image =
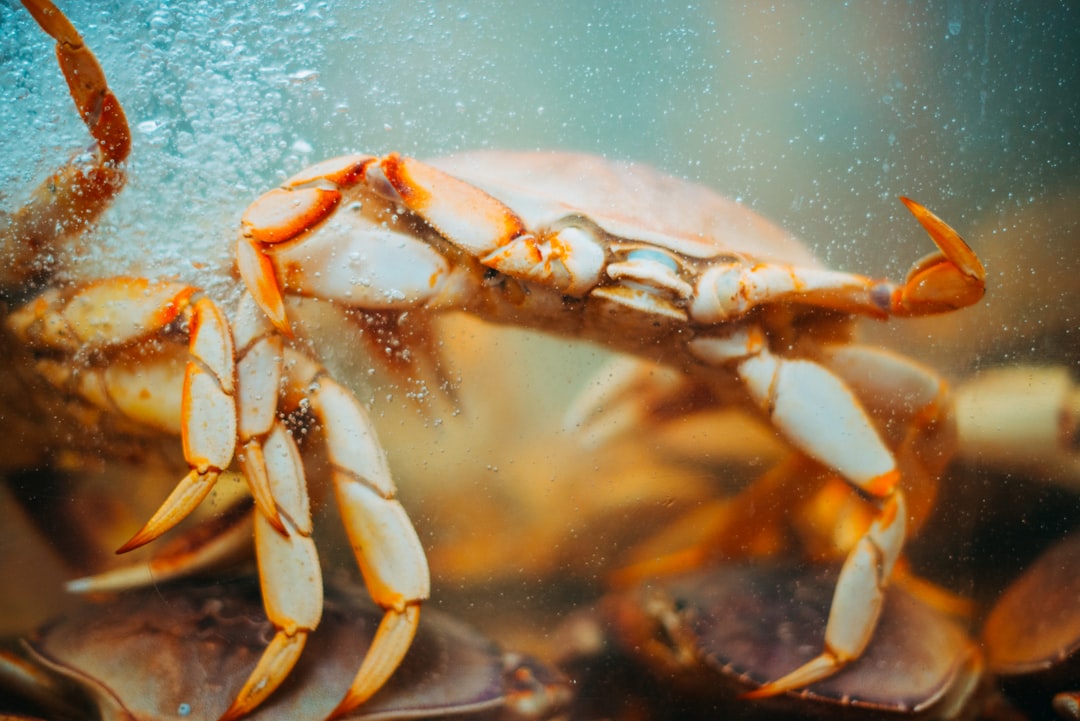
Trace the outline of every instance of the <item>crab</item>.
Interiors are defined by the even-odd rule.
[[[346,309],[364,325],[377,358],[402,375],[440,366],[430,318],[451,311],[586,341],[666,365],[707,385],[716,398],[764,418],[799,458],[815,463],[869,500],[869,518],[847,546],[820,655],[747,695],[754,698],[780,694],[828,677],[862,654],[875,630],[886,588],[907,536],[909,510],[905,483],[928,481],[952,451],[953,427],[945,382],[917,362],[854,343],[854,320],[939,314],[974,304],[984,293],[984,271],[976,255],[950,226],[914,200],[901,199],[938,246],[899,283],[823,268],[797,240],[741,205],[704,188],[637,165],[566,153],[474,152],[428,163],[394,153],[337,157],[304,170],[253,202],[241,216],[235,258],[240,283],[221,296],[184,282],[123,276],[50,287],[52,252],[93,223],[120,189],[131,142],[124,114],[93,55],[69,21],[47,0],[23,0],[40,26],[57,40],[57,57],[95,145],[63,166],[0,231],[0,245],[12,258],[0,277],[7,296],[18,300],[5,321],[24,381],[43,394],[46,412],[37,411],[45,441],[58,446],[99,436],[90,430],[104,424],[108,452],[123,438],[179,433],[188,473],[143,528],[119,549],[126,552],[163,536],[198,507],[223,473],[238,467],[255,501],[255,544],[264,601],[276,633],[224,719],[234,719],[257,708],[287,678],[320,618],[323,596],[300,450],[286,417],[314,415],[322,429],[342,519],[368,589],[385,614],[372,644],[335,715],[357,708],[386,683],[409,649],[430,584],[424,550],[395,490],[386,457],[362,404],[305,349],[303,323],[295,320],[307,297]],[[900,420],[900,440],[886,443],[872,416],[879,413]],[[805,465],[792,462],[771,474],[794,482]],[[92,578],[78,585],[84,591],[102,587]]]
[[[771,558],[763,562],[728,564],[677,575],[604,596],[596,605],[576,610],[559,628],[560,665],[579,685],[581,704],[591,706],[576,717],[638,717],[644,712],[651,718],[759,717],[772,719],[891,718],[948,719],[971,717],[970,711],[979,705],[983,663],[977,647],[959,622],[902,589],[890,587],[879,629],[863,656],[846,671],[796,695],[765,699],[749,710],[739,697],[776,671],[808,657],[826,619],[836,568],[806,564],[796,558]]]
[[[1080,716],[1080,691],[1077,687],[1077,669],[1080,662],[1080,612],[1076,603],[1077,593],[1076,570],[1080,563],[1080,535],[1073,533],[1046,550],[1003,591],[986,618],[982,633],[989,668],[996,674],[1000,685],[1035,717],[1047,715],[1052,705],[1062,718],[1074,719]]]
[[[215,719],[228,704],[273,627],[261,609],[257,579],[245,577],[224,582],[191,579],[88,603],[48,623],[21,640],[20,647],[7,654],[0,649],[0,716],[15,709],[56,718],[147,719]],[[454,718],[497,719],[542,719],[557,716],[570,700],[570,687],[560,675],[529,656],[504,651],[469,626],[449,615],[432,612],[418,635],[416,649],[377,700],[348,716],[355,719]],[[354,584],[329,581],[325,617],[311,644],[317,652],[301,660],[295,682],[251,715],[253,719],[322,720],[351,679],[354,649],[366,647],[381,614]]]

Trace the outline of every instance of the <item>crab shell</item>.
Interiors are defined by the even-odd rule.
[[[274,630],[262,609],[258,585],[253,578],[221,583],[190,583],[128,593],[105,602],[88,605],[42,628],[25,642],[31,660],[77,690],[73,697],[86,696],[102,719],[214,721],[226,710]],[[531,659],[502,652],[472,628],[435,610],[420,629],[407,660],[378,695],[345,719],[418,719],[449,716],[482,719],[543,719],[561,710],[569,699],[569,690],[560,676]],[[250,715],[250,719],[322,720],[331,712],[354,676],[356,655],[367,649],[381,614],[358,589],[330,583],[322,623],[310,641],[310,651],[293,671],[292,681]]]
[[[1002,594],[987,617],[982,633],[989,668],[996,676],[1001,687],[1015,702],[1034,716],[1041,717],[1050,714],[1051,698],[1063,718],[1080,718],[1080,573],[1080,534],[1074,533],[1043,552]]]
[[[751,564],[735,564],[669,578],[605,597],[594,609],[578,613],[559,630],[568,650],[560,664],[582,688],[581,699],[596,704],[595,715],[608,715],[628,701],[659,707],[658,718],[713,718],[722,717],[782,719],[950,719],[962,714],[976,699],[983,666],[976,646],[957,622],[903,589],[890,587],[876,634],[861,657],[836,674],[795,695],[763,699],[752,708],[739,698],[757,685],[810,658],[826,621],[836,569],[781,559]],[[598,690],[618,683],[627,684],[627,698]]]

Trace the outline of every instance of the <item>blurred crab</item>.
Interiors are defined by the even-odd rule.
[[[43,627],[24,640],[22,650],[0,657],[0,713],[21,710],[61,718],[215,720],[225,710],[266,641],[276,631],[260,607],[258,584],[249,578],[224,583],[188,582],[134,592],[85,606]],[[557,674],[529,658],[499,651],[494,644],[461,622],[436,611],[428,615],[407,660],[377,698],[347,718],[398,718],[543,719],[559,713],[569,700],[569,688]],[[296,666],[291,683],[249,717],[253,719],[321,720],[327,716],[350,682],[356,651],[367,647],[381,613],[353,587],[329,583],[323,621],[310,640],[311,652]]]
[[[0,281],[13,306],[5,321],[16,368],[35,406],[25,412],[32,452],[49,458],[76,447],[117,454],[131,438],[179,432],[189,472],[148,523],[119,550],[127,551],[160,537],[199,506],[221,475],[237,464],[255,500],[255,541],[264,601],[276,633],[225,719],[256,709],[287,677],[321,616],[322,592],[300,452],[284,417],[313,415],[321,424],[340,512],[369,590],[385,614],[364,662],[335,714],[346,713],[366,700],[390,678],[411,644],[429,584],[426,560],[415,530],[396,498],[386,459],[361,404],[290,338],[306,335],[298,300],[310,296],[350,310],[362,321],[375,356],[403,375],[424,372],[442,382],[430,317],[453,311],[593,342],[667,365],[707,385],[714,397],[765,419],[800,459],[770,474],[793,484],[811,461],[870,499],[864,523],[847,543],[821,654],[750,695],[776,695],[826,678],[862,653],[873,633],[909,524],[908,484],[928,485],[953,450],[952,421],[944,382],[921,365],[852,342],[856,316],[884,319],[946,312],[975,303],[983,294],[983,266],[956,232],[917,202],[902,200],[940,249],[917,263],[902,284],[824,268],[793,238],[735,202],[647,168],[580,155],[494,152],[468,154],[427,164],[401,155],[339,157],[305,169],[251,204],[242,217],[235,261],[242,283],[215,293],[182,282],[122,276],[50,286],[56,250],[94,222],[120,188],[131,141],[122,109],[78,32],[48,0],[23,0],[38,23],[57,40],[57,57],[94,144],[45,182],[0,231],[0,246],[11,258]],[[874,422],[878,412],[888,417],[899,439],[884,439]]]
[[[899,588],[888,589],[879,627],[863,655],[840,673],[800,693],[767,699],[749,707],[740,697],[785,668],[809,659],[828,614],[830,592],[835,583],[836,567],[809,566],[798,560],[775,558],[763,562],[731,564],[669,577],[603,597],[595,607],[578,610],[558,629],[562,666],[580,689],[575,717],[683,719],[706,718],[773,719],[967,719],[978,698],[983,665],[977,646],[959,623]]]
[[[1047,718],[1052,706],[1062,718],[1080,719],[1080,580],[1080,534],[1075,533],[1046,550],[1002,593],[987,617],[982,634],[988,665],[1006,694],[1035,718]]]

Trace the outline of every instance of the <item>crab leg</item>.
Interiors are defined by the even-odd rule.
[[[33,191],[30,201],[12,216],[8,226],[0,229],[0,246],[7,261],[0,275],[3,284],[22,282],[31,274],[49,270],[39,267],[42,258],[50,256],[53,245],[63,236],[77,232],[92,224],[123,185],[125,177],[120,165],[127,159],[131,145],[129,128],[122,107],[109,88],[104,74],[95,57],[71,23],[49,0],[22,0],[24,4],[40,26],[56,41],[57,59],[79,113],[95,142],[95,151],[90,161],[80,152]]]
[[[350,392],[329,377],[309,358],[290,354],[290,385],[310,398],[312,410],[322,421],[340,513],[367,587],[373,599],[385,612],[371,647],[348,691],[332,715],[339,716],[360,705],[381,688],[403,659],[417,628],[420,603],[429,597],[430,585],[426,557],[415,530],[396,494],[385,456],[366,413]]]
[[[301,460],[292,436],[279,422],[275,422],[265,441],[264,454],[268,484],[286,533],[281,533],[261,511],[255,514],[255,540],[262,594],[268,618],[277,630],[255,668],[229,708],[221,717],[222,721],[235,719],[258,707],[281,684],[298,661],[308,636],[317,626],[321,617],[323,602],[321,571],[312,534],[312,522]]]
[[[281,346],[279,337],[260,338],[244,346],[237,362],[235,358],[232,335],[222,311],[206,297],[190,302],[198,289],[175,283],[150,283],[144,279],[116,278],[91,284],[68,296],[52,290],[10,315],[7,326],[28,344],[58,349],[71,354],[90,349],[132,344],[157,333],[183,315],[189,319],[189,345],[182,385],[175,382],[176,370],[173,356],[163,355],[159,364],[143,357],[135,368],[121,363],[93,372],[73,373],[69,365],[46,359],[39,362],[38,371],[60,388],[65,388],[104,411],[115,412],[139,425],[180,434],[190,471],[143,528],[118,550],[123,553],[156,539],[192,512],[211,490],[219,474],[230,466],[238,437],[243,444],[243,470],[260,513],[279,533],[286,534],[268,478],[260,440],[271,432],[279,389]]]
[[[65,584],[66,590],[73,593],[90,593],[111,592],[147,586],[168,581],[235,562],[250,556],[253,529],[250,499],[244,499],[187,531],[156,551],[152,557],[143,562],[123,566],[101,573],[72,580]]]
[[[1075,488],[1080,487],[1080,387],[1074,379],[1075,369],[1067,366],[1035,366],[1020,365],[984,370],[957,388],[957,419],[960,438],[958,460],[971,465],[1009,471]]]
[[[234,375],[235,371],[232,337],[225,317],[213,302],[201,297],[191,308],[189,359],[185,371],[181,411],[181,431],[185,458],[192,470],[177,486],[159,509],[143,527],[116,552],[123,553],[143,545],[159,537],[192,512],[211,490],[219,475],[231,464],[237,437],[237,418]]]
[[[906,531],[907,513],[903,492],[898,488],[899,472],[895,459],[876,432],[872,422],[852,392],[838,376],[814,361],[778,357],[770,352],[759,329],[754,327],[734,329],[728,335],[694,339],[690,351],[709,364],[731,364],[752,398],[790,443],[807,455],[838,471],[848,482],[872,499],[877,509],[873,521],[849,553],[838,580],[825,633],[825,648],[820,655],[787,675],[747,695],[752,698],[772,696],[827,677],[861,654],[873,634],[884,598],[884,590],[901,551]]]
[[[701,323],[713,324],[740,318],[752,308],[764,303],[788,299],[802,303],[880,318],[916,316],[947,312],[973,304],[981,298],[985,289],[985,271],[974,252],[950,226],[917,202],[902,196],[901,200],[928,232],[939,249],[914,264],[905,282],[900,284],[849,273],[768,263],[748,264],[741,262],[716,264],[707,268],[698,279],[690,307],[691,318]]]
[[[119,277],[90,284],[70,295],[49,291],[9,316],[8,327],[28,345],[60,350],[70,354],[133,344],[159,332],[182,315],[189,317],[189,356],[183,382],[179,418],[169,399],[171,394],[140,384],[125,385],[122,377],[110,377],[110,373],[73,373],[69,365],[45,362],[38,368],[58,387],[72,392],[99,408],[120,413],[137,422],[157,429],[182,432],[185,458],[192,470],[145,526],[120,549],[120,553],[138,547],[161,535],[189,514],[208,493],[220,472],[230,464],[236,439],[236,410],[234,396],[233,345],[223,313],[206,297],[190,302],[196,288],[178,283],[151,283],[144,279]],[[172,388],[168,367],[152,369],[165,376],[163,386]]]

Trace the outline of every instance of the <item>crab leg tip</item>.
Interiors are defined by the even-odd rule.
[[[767,683],[754,690],[740,695],[740,699],[751,700],[761,699],[776,696],[791,690],[798,689],[817,681],[826,678],[836,672],[844,663],[833,653],[826,651],[794,671],[775,681]]]
[[[975,253],[953,228],[934,213],[921,204],[905,196],[900,196],[900,199],[916,219],[924,228],[947,259],[969,277],[980,281],[985,278],[985,270]]]
[[[403,611],[388,610],[381,623],[366,657],[344,698],[330,715],[330,719],[340,718],[365,702],[380,689],[399,666],[411,644],[419,623],[419,604],[408,604]]]
[[[292,635],[279,631],[264,652],[255,669],[231,705],[218,721],[233,721],[257,708],[269,695],[275,691],[289,674],[301,655],[307,640],[307,632],[302,630]]]
[[[130,539],[115,552],[119,555],[131,551],[156,539],[172,528],[190,514],[211,491],[220,472],[212,470],[202,473],[193,469],[179,484],[146,524]]]
[[[115,555],[121,555],[141,547],[161,536],[167,529],[148,523],[126,542],[115,550]]]

